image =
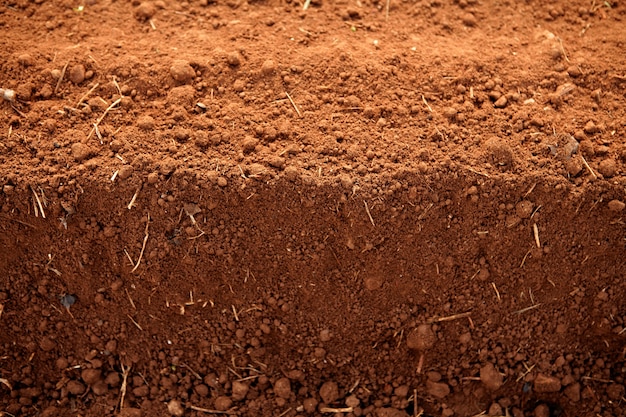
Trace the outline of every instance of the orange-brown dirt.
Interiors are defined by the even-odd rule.
[[[0,302],[0,416],[347,416],[626,416],[626,226],[626,5],[624,1],[355,0],[329,1],[223,1],[5,0],[0,8]]]

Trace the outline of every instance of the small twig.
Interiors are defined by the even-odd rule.
[[[364,201],[365,209],[371,223],[375,228],[375,224],[369,209],[368,205],[366,201]]]
[[[143,255],[145,250],[146,245],[149,235],[148,231],[150,220],[150,216],[148,213],[147,217],[147,221],[145,231],[145,236],[143,240],[142,248],[137,262],[134,267],[131,271],[131,273],[135,272],[139,266]]]
[[[450,316],[442,317],[435,317],[428,320],[427,323],[431,324],[434,323],[442,322],[451,321],[462,318],[468,317],[471,315],[471,311],[468,311],[468,312],[456,314]]]
[[[560,45],[561,52],[562,52],[565,59],[569,64],[570,62],[570,60],[568,58],[563,45],[562,41],[560,37],[557,37],[558,40]]]
[[[533,231],[535,242],[538,248],[541,248],[541,245],[539,237],[539,233],[538,228],[536,223],[533,223]]]
[[[350,413],[354,411],[353,407],[339,408],[322,407],[320,410],[321,413]]]
[[[126,395],[127,387],[127,381],[130,370],[132,365],[127,366],[121,365],[122,373],[122,382],[120,390],[120,400],[119,409],[121,410],[123,407],[124,400]]]
[[[191,409],[192,410],[201,412],[209,414],[231,414],[231,412],[229,411],[224,411],[214,410],[198,407],[193,405],[187,404],[187,408]]]
[[[137,189],[135,193],[132,198],[127,207],[129,210],[133,207],[139,192],[140,192],[141,188],[141,184]]]
[[[390,0],[387,0],[386,3],[385,11],[386,13],[385,18],[387,21],[389,17],[390,1]]]
[[[523,313],[531,310],[537,308],[543,304],[539,303],[520,310],[515,311],[514,314],[521,314]]]
[[[423,102],[431,113],[433,113],[433,110],[426,100],[426,99],[422,93],[421,97]]]
[[[593,177],[595,179],[597,179],[598,178],[596,174],[587,162],[584,157],[585,156],[580,155],[583,162],[585,166]]]
[[[54,90],[54,94],[56,95],[61,83],[62,83],[63,80],[68,66],[70,62],[71,61],[68,61],[63,68]]]
[[[143,329],[128,313],[127,316],[131,321],[139,330],[143,331]]]
[[[113,102],[104,112],[96,122],[94,125],[87,138],[88,139],[91,137],[98,127],[100,123],[108,113],[109,111],[120,103],[122,98],[119,98]]]
[[[311,1],[312,0],[306,0],[303,6],[303,11],[305,11],[309,8]]]
[[[32,186],[30,186],[31,190],[33,193],[36,200],[38,206],[43,218],[45,219],[46,217],[42,204],[36,192]]]
[[[289,93],[285,92],[286,95],[289,100],[293,106],[296,112],[301,119],[302,116],[298,108],[295,103],[291,97]]]
[[[491,284],[495,291],[498,301],[501,301],[501,297],[499,292],[496,286],[495,282],[492,282]]]
[[[99,87],[99,83],[96,83],[89,91],[80,98],[75,107],[78,108],[89,96],[95,89]]]

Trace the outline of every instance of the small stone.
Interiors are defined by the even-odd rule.
[[[579,158],[572,158],[566,161],[565,162],[565,168],[570,177],[575,177],[579,175],[583,170],[584,166],[582,160]]]
[[[101,380],[101,371],[96,369],[84,369],[81,373],[81,379],[88,385],[92,385]]]
[[[570,77],[575,78],[577,78],[581,76],[582,74],[582,72],[578,65],[572,65],[568,67],[566,71]]]
[[[599,172],[606,178],[610,178],[616,175],[617,171],[617,165],[615,160],[611,158],[607,158],[600,162],[598,169]]]
[[[244,153],[251,153],[255,151],[255,149],[259,142],[256,138],[249,136],[248,136],[243,140],[242,145],[242,149]]]
[[[148,20],[152,18],[156,12],[156,8],[153,3],[149,2],[143,2],[135,9],[134,14],[137,19],[143,21]]]
[[[220,396],[215,399],[214,406],[216,410],[221,411],[226,411],[231,408],[233,402],[230,397],[224,396]]]
[[[519,218],[525,219],[529,218],[532,214],[533,210],[533,203],[527,200],[522,200],[516,204],[516,213]]]
[[[56,342],[47,337],[45,337],[41,340],[40,345],[40,347],[43,351],[48,352],[52,350],[56,347]]]
[[[241,57],[239,53],[237,52],[230,52],[227,57],[227,61],[228,65],[235,67],[240,65],[241,63]]]
[[[319,394],[323,402],[327,404],[333,403],[335,401],[339,398],[339,391],[337,383],[333,381],[327,381],[320,387]]]
[[[268,76],[273,74],[276,70],[276,65],[274,61],[272,60],[267,60],[265,61],[264,61],[261,68],[261,72],[264,76]]]
[[[77,84],[78,84],[82,83],[85,79],[85,74],[86,70],[84,66],[82,64],[78,64],[73,66],[70,70],[69,75],[69,79],[72,83]]]
[[[543,393],[556,392],[560,391],[561,387],[561,383],[559,379],[554,377],[548,376],[544,374],[540,373],[535,379],[534,384],[534,390],[539,393]]]
[[[286,161],[285,158],[281,157],[277,155],[272,155],[274,156],[270,156],[266,159],[270,166],[271,166],[278,169],[283,169],[285,165]]]
[[[118,174],[118,176],[122,181],[131,177],[134,171],[134,169],[132,165],[124,165],[119,169]]]
[[[78,141],[71,146],[71,151],[72,155],[76,161],[80,163],[85,160],[90,158],[92,154],[91,148],[87,145]]]
[[[27,82],[18,85],[15,91],[15,93],[20,100],[28,101],[32,99],[32,94],[35,88],[34,84],[29,82]]]
[[[200,396],[202,397],[206,397],[208,396],[210,392],[208,386],[204,384],[199,384],[194,387],[194,391]],[[234,387],[234,382],[233,385]]]
[[[431,326],[427,324],[423,324],[412,330],[407,336],[407,344],[408,348],[413,350],[424,351],[429,349],[434,346],[436,341],[436,337],[433,331]]]
[[[465,13],[462,17],[461,19],[464,25],[469,27],[473,27],[477,25],[477,20],[475,16],[471,13]]]
[[[495,100],[494,107],[499,108],[505,108],[508,102],[507,97],[503,95],[498,99],[496,101]]]
[[[573,402],[577,402],[580,400],[581,396],[581,388],[580,383],[573,383],[565,388],[564,391],[565,396],[566,396]]]
[[[600,129],[595,124],[593,121],[588,121],[582,130],[586,133],[590,135],[600,132]]]
[[[313,414],[316,411],[318,403],[316,399],[314,398],[306,398],[303,402],[303,407],[305,412],[309,414]]]
[[[217,185],[222,188],[227,186],[228,182],[226,178],[222,176],[221,176],[217,178]]]
[[[320,332],[320,341],[323,342],[328,342],[331,340],[331,336],[330,331],[331,330],[325,329]]]
[[[151,173],[147,175],[147,182],[152,185],[157,183],[159,178],[158,173],[154,172]]]
[[[503,377],[496,369],[492,363],[488,363],[484,366],[480,368],[480,380],[488,389],[493,390],[497,390],[502,386],[503,382]]]
[[[168,412],[172,415],[178,417],[180,417],[184,415],[184,409],[180,401],[179,400],[173,399],[173,400],[169,401],[167,405]]]
[[[623,211],[626,206],[624,202],[614,199],[616,200],[611,200],[608,204],[609,211],[610,210],[614,212],[619,212]]]
[[[18,56],[17,61],[18,59],[18,63],[25,67],[30,66],[33,64],[33,60],[32,56],[26,53]]]
[[[191,81],[196,75],[195,71],[187,61],[177,60],[172,65],[170,68],[170,74],[175,81],[182,83],[187,83]]]
[[[545,404],[540,404],[534,409],[533,414],[534,417],[550,417],[550,412],[549,407]]]
[[[502,407],[497,403],[492,403],[488,410],[488,416],[498,416],[498,417],[503,415]]]
[[[100,380],[96,382],[92,385],[92,390],[94,394],[100,396],[105,395],[108,391],[108,386],[104,381]]]
[[[444,109],[444,116],[450,120],[455,120],[457,116],[458,112],[454,107],[448,107]]]
[[[274,384],[274,392],[279,398],[289,399],[291,395],[291,384],[289,378],[284,377],[277,380]]]
[[[485,144],[485,146],[488,151],[491,158],[496,165],[505,167],[512,166],[514,161],[514,156],[513,152],[511,148],[506,141],[498,138],[490,138]]]
[[[239,381],[234,381],[232,384],[232,396],[231,394],[232,399],[236,401],[240,401],[244,400],[249,390],[249,386],[243,382]]]
[[[155,122],[154,118],[148,115],[144,115],[139,117],[136,122],[138,127],[143,130],[153,130],[155,126]]]
[[[426,387],[428,394],[434,397],[439,398],[443,398],[450,394],[450,388],[447,383],[439,382],[435,382],[428,380],[426,382]]]
[[[67,389],[70,394],[76,395],[80,395],[84,393],[86,388],[83,384],[78,381],[74,380],[70,381],[69,381],[67,385]]]

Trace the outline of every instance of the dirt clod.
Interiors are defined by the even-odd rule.
[[[497,390],[502,386],[503,382],[503,376],[496,370],[495,366],[491,363],[486,363],[480,370],[480,380],[488,389],[493,390]]]
[[[436,341],[436,337],[431,325],[425,324],[421,324],[416,328],[411,331],[407,336],[407,347],[414,350],[421,351],[425,351],[433,347]]]
[[[289,399],[292,393],[291,388],[291,383],[289,379],[284,377],[277,380],[274,384],[274,392],[279,398]]]
[[[171,65],[170,70],[170,74],[173,79],[178,82],[183,83],[188,83],[196,76],[195,71],[187,61],[177,60]]]
[[[555,377],[548,376],[540,372],[536,377],[534,381],[534,389],[536,392],[543,393],[558,392],[561,388],[561,383],[559,379]]]
[[[178,417],[180,417],[184,415],[184,409],[180,401],[175,399],[168,401],[167,406],[168,412],[172,415]]]
[[[339,397],[339,391],[338,384],[333,381],[328,381],[323,383],[319,390],[319,394],[322,400],[325,404],[329,404],[335,402]]]

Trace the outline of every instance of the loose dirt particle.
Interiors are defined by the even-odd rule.
[[[170,74],[175,81],[182,83],[188,83],[196,76],[195,71],[187,61],[181,60],[176,60],[170,68]]]
[[[407,348],[420,351],[425,351],[433,347],[436,341],[436,337],[431,325],[425,324],[421,324],[416,328],[411,331],[407,336]]]
[[[264,76],[268,76],[273,74],[276,70],[276,65],[274,61],[272,60],[267,60],[265,61],[264,61],[261,68],[261,72]]]
[[[237,52],[230,52],[227,57],[227,61],[228,65],[235,67],[240,66],[241,64],[241,55]]]
[[[71,150],[72,155],[77,162],[82,162],[87,159],[91,157],[93,153],[92,148],[87,145],[81,142],[77,142],[72,145]]]
[[[432,396],[438,398],[443,398],[450,394],[450,388],[447,383],[440,382],[436,382],[428,380],[426,384],[427,393]]]
[[[382,408],[377,408],[375,412],[376,417],[408,417],[408,415],[405,411],[394,408],[386,407],[380,407]]]
[[[83,64],[78,64],[73,66],[72,67],[69,72],[69,79],[72,83],[77,84],[81,83],[85,80],[85,76],[86,70]]]
[[[216,410],[221,411],[225,411],[231,408],[233,403],[233,402],[230,397],[224,396],[218,396],[215,400],[214,406]]]
[[[464,13],[461,19],[464,25],[470,27],[474,27],[476,26],[478,22],[474,14],[470,13]]]
[[[503,95],[495,101],[494,106],[494,107],[499,108],[505,108],[508,102],[507,97]]]
[[[502,386],[503,382],[503,377],[496,369],[492,363],[488,363],[480,368],[480,380],[488,389],[493,390],[497,390]]]
[[[173,399],[173,400],[169,401],[167,405],[168,412],[172,415],[178,417],[180,417],[184,415],[184,409],[180,401],[179,400]]]
[[[335,402],[339,397],[339,393],[338,384],[333,381],[328,381],[323,383],[319,390],[319,394],[322,400],[325,404],[329,404]]]
[[[564,395],[568,397],[571,401],[576,402],[580,401],[581,395],[581,387],[580,383],[574,383],[572,384],[567,386],[564,390]]]
[[[148,20],[152,18],[156,12],[156,6],[151,2],[143,2],[135,9],[134,14],[137,19],[143,21]]]
[[[285,399],[289,399],[291,395],[291,383],[289,379],[284,377],[277,380],[274,384],[274,391],[277,396]]]
[[[118,176],[122,181],[131,177],[134,171],[134,170],[133,166],[129,165],[124,165],[119,169]]]
[[[619,200],[612,200],[608,203],[608,207],[611,211],[615,212],[619,212],[623,211],[626,206],[626,204],[623,202]]]
[[[234,401],[240,401],[244,400],[249,390],[249,385],[243,382],[239,381],[234,381],[232,384],[232,396],[231,396]]]
[[[617,164],[615,160],[611,158],[609,158],[600,162],[598,169],[598,172],[604,176],[606,178],[610,178],[615,176],[617,172]]]
[[[540,404],[534,409],[533,414],[534,417],[550,417],[550,411],[549,407],[545,404]]]
[[[548,376],[540,372],[536,377],[534,383],[534,389],[536,392],[543,393],[556,392],[560,391],[561,387],[561,383],[559,379],[551,376]]]
[[[83,384],[75,380],[71,380],[73,381],[69,381],[67,385],[67,389],[70,394],[76,395],[80,395],[84,393],[86,388]]]
[[[584,127],[583,129],[586,134],[592,135],[600,132],[600,128],[592,121],[588,121]]]
[[[101,378],[101,371],[97,369],[86,369],[81,372],[81,377],[84,382],[88,385],[92,385],[99,381]]]
[[[533,203],[527,200],[522,200],[516,204],[516,215],[520,218],[525,219],[530,218],[531,215],[533,211]]]
[[[143,130],[153,130],[155,126],[155,122],[154,118],[148,115],[144,115],[139,117],[136,122],[138,127]]]

